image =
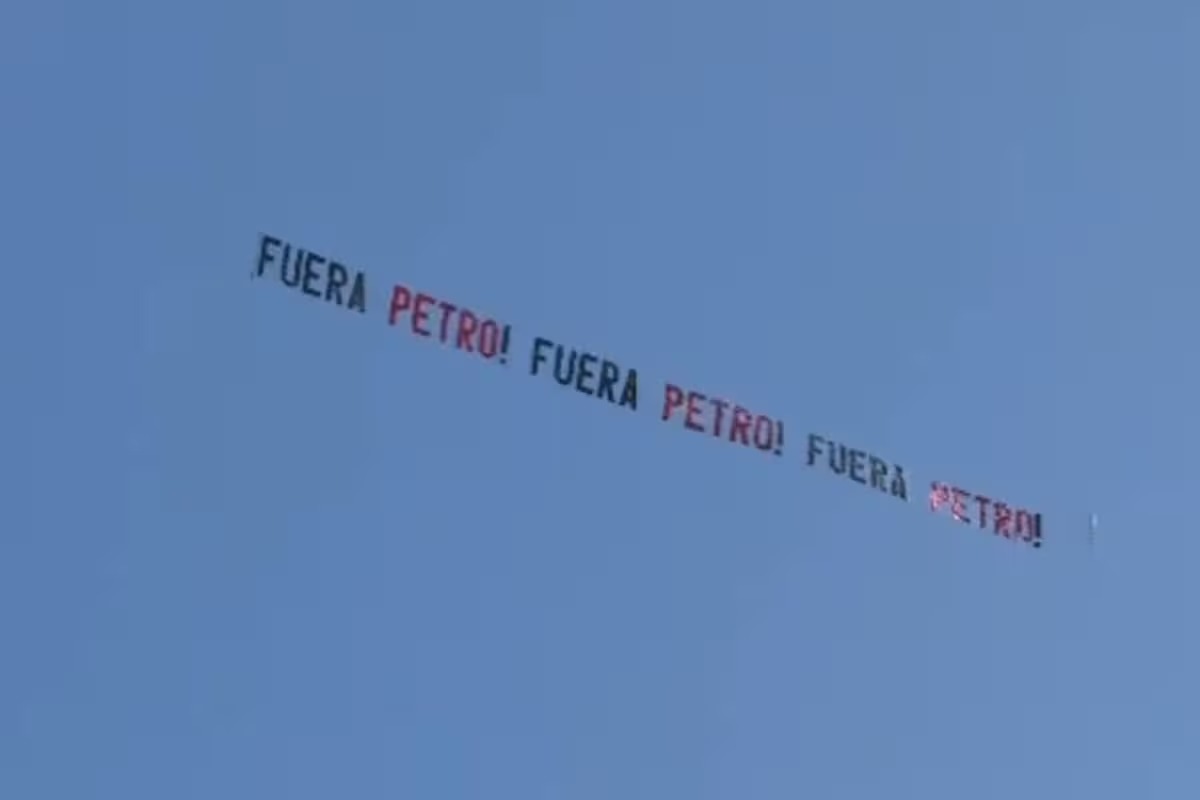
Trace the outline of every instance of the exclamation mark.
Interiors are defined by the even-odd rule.
[[[507,360],[510,343],[510,337],[511,325],[506,324],[503,329],[502,339],[500,351],[500,364],[507,364]]]
[[[784,436],[784,426],[782,420],[775,420],[776,427],[775,446],[774,451],[777,456],[782,456],[783,452]]]
[[[1032,533],[1033,531],[1033,547],[1038,548],[1042,547],[1042,517],[1041,513],[1035,513],[1033,516]]]

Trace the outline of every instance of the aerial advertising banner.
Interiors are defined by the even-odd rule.
[[[663,423],[776,457],[784,457],[786,436],[784,420],[757,407],[729,400],[714,393],[662,380],[644,388],[636,369],[539,335],[516,342],[512,324],[414,287],[396,282],[373,291],[364,272],[290,241],[261,233],[252,277],[275,281],[292,290],[363,315],[375,315],[400,332],[503,366],[526,371],[529,376],[559,385],[633,413],[655,413]],[[943,481],[935,480],[911,490],[925,495],[930,512],[1037,549],[1043,545],[1042,513]],[[831,473],[906,503],[910,501],[910,475],[900,463],[817,432],[805,432],[802,443],[806,467]],[[651,392],[648,404],[640,406],[643,390]]]

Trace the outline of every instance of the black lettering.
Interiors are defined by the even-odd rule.
[[[906,483],[901,465],[894,465],[895,473],[892,480],[891,489],[891,494],[902,499],[907,501],[907,494]]]
[[[616,383],[620,376],[619,367],[611,361],[604,360],[601,365],[600,382],[596,394],[611,403],[615,403],[616,399],[613,391]]]
[[[556,345],[554,375],[556,380],[563,386],[570,386],[573,381],[575,370],[577,355],[575,350],[571,349],[566,365],[566,370],[563,369],[563,362],[564,348],[560,345]]]
[[[361,313],[366,313],[365,298],[365,286],[364,273],[356,272],[355,281],[351,291],[351,296],[347,303],[347,307],[352,309],[356,308]]]
[[[810,433],[808,437],[808,465],[812,466],[815,462],[816,457],[821,453],[820,443],[825,441],[822,437]]]
[[[837,474],[845,474],[847,469],[846,459],[847,460],[846,446],[840,444],[835,447],[831,447],[829,454],[829,466],[831,470]]]
[[[636,369],[630,369],[626,377],[619,406],[630,406],[631,410],[637,411],[637,395],[638,385]]]
[[[595,373],[588,371],[589,363],[594,365],[598,359],[595,355],[588,353],[583,353],[579,359],[579,368],[576,377],[576,389],[581,392],[590,396],[594,393],[591,387],[585,384],[590,378],[595,377]]]
[[[339,306],[343,305],[341,290],[343,286],[347,283],[348,275],[345,267],[337,261],[330,261],[329,266],[328,281],[326,285],[325,300],[328,302],[336,296],[336,302]]]
[[[283,262],[281,272],[281,277],[284,284],[290,287],[296,287],[300,285],[302,270],[302,263],[304,252],[302,249],[297,249],[294,254],[296,256],[292,259],[293,252],[290,244],[284,244],[283,255]],[[294,277],[290,281],[288,276],[289,264],[294,268]]]
[[[850,478],[855,481],[865,485],[866,481],[864,472],[866,465],[866,454],[862,451],[853,448],[850,452]]]
[[[319,298],[321,297],[321,292],[316,289],[311,285],[314,280],[319,280],[321,276],[319,271],[314,269],[314,264],[321,265],[325,263],[325,259],[321,256],[313,252],[308,252],[304,264],[304,278],[302,290],[305,294]]]
[[[871,487],[878,490],[886,493],[887,489],[885,479],[887,475],[887,464],[882,460],[872,455],[870,458],[871,473],[870,482]]]
[[[256,277],[261,277],[267,264],[274,262],[273,253],[275,248],[282,244],[280,240],[266,234],[261,234],[260,241],[260,251],[258,260]]]
[[[541,337],[536,337],[534,341],[530,372],[531,375],[538,375],[538,366],[546,361],[546,357],[542,351],[545,347],[552,346],[552,342]]]

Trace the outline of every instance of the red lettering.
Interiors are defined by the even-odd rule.
[[[957,521],[970,524],[967,505],[972,500],[977,504],[979,528],[985,529],[989,527],[989,508],[991,512],[991,526],[995,534],[1032,543],[1034,547],[1041,547],[1041,515],[1011,506],[1001,501],[977,494],[972,494],[960,488],[932,481],[929,499],[931,510],[936,512],[943,505],[950,505],[952,514]]]
[[[750,446],[749,437],[749,429],[753,419],[751,414],[745,409],[739,406],[735,406],[734,411],[734,421],[731,429],[730,442],[737,442],[740,433],[741,443],[746,446]]]
[[[685,427],[697,431],[703,432],[703,425],[699,422],[693,421],[693,414],[698,417],[702,415],[702,411],[699,404],[708,398],[704,395],[697,392],[688,392],[687,413],[685,419]]]
[[[938,482],[931,483],[930,504],[930,510],[936,512],[941,506],[950,502],[950,493],[949,488],[946,484]]]
[[[1032,542],[1035,537],[1034,515],[1023,509],[1019,509],[1016,514],[1016,532],[1017,538],[1027,542]]]
[[[407,288],[400,285],[395,285],[393,291],[390,308],[389,317],[389,324],[394,326],[397,316],[402,312],[408,310],[411,306],[411,293]]]
[[[440,322],[436,325],[438,339],[444,344],[451,341],[452,317],[457,313],[458,317],[456,333],[453,340],[456,347],[473,353],[478,345],[478,352],[490,360],[507,349],[508,329],[506,325],[503,329],[503,341],[501,325],[492,319],[483,320],[468,309],[438,299],[423,292],[415,292],[404,286],[396,284],[393,289],[389,314],[389,324],[394,325],[404,312],[411,312],[411,326],[414,334],[430,338],[433,334],[426,325],[430,319],[433,306],[441,311]]]
[[[483,322],[480,332],[479,351],[486,358],[490,359],[496,356],[499,350],[499,326],[494,320],[488,319]]]
[[[965,499],[969,494],[958,487],[951,487],[952,498],[952,514],[959,522],[969,523],[970,519],[966,516]]]
[[[439,303],[442,314],[440,328],[440,342],[445,343],[447,339],[448,329],[448,324],[452,313],[457,310],[457,307],[447,302],[443,301]]]
[[[981,495],[975,495],[975,499],[979,506],[979,523],[981,528],[987,528],[987,514],[988,508],[991,503],[991,499]]]
[[[995,520],[994,521],[994,533],[1005,536],[1007,538],[1011,538],[1011,526],[1013,518],[1012,511],[1008,505],[1002,502],[996,501],[994,505]]]
[[[714,437],[720,437],[724,411],[729,406],[729,402],[713,397],[710,401],[715,409],[715,416],[713,433]]]
[[[698,432],[707,432],[717,438],[725,438],[728,429],[728,441],[750,447],[756,447],[764,451],[779,450],[782,444],[782,426],[767,415],[756,415],[741,406],[734,405],[729,401],[666,383],[661,417],[664,421],[670,419],[676,409],[684,409],[684,428]]]
[[[412,328],[413,332],[422,336],[430,337],[430,331],[418,327],[421,323],[428,319],[429,314],[428,310],[422,307],[434,304],[435,300],[433,297],[419,292],[416,298],[412,316]]]
[[[468,310],[462,309],[460,313],[457,343],[458,349],[464,349],[468,352],[473,352],[471,341],[471,337],[476,330],[478,321],[474,314]]]
[[[661,419],[665,421],[669,419],[674,409],[682,407],[684,400],[683,391],[677,386],[667,383],[665,386],[665,393],[663,410]]]
[[[754,427],[754,443],[757,448],[766,451],[772,449],[773,445],[774,431],[774,426],[771,420],[767,417],[763,415],[759,415],[755,420]],[[760,435],[761,431],[765,431],[765,442]]]

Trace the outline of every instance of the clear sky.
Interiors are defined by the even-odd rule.
[[[706,0],[102,3],[21,0],[1,13],[4,411],[0,532],[0,797],[26,800],[485,798],[489,800],[1195,798],[1200,792],[1195,486],[1200,392],[1194,369],[1198,178],[1200,5],[1181,2],[807,2]],[[504,367],[388,327],[386,302],[396,281],[511,323],[513,359]],[[657,418],[666,380],[782,417],[788,434],[782,459],[695,434]],[[359,315],[252,276],[260,231],[288,239],[367,273],[367,313]],[[527,375],[530,343],[538,334],[639,369],[641,393],[636,414]],[[930,514],[924,496],[936,478],[1042,510],[1047,546],[1037,551]],[[901,463],[910,479],[908,504],[804,465],[804,435],[814,431]],[[1087,549],[1087,514],[1102,517],[1096,550]]]

